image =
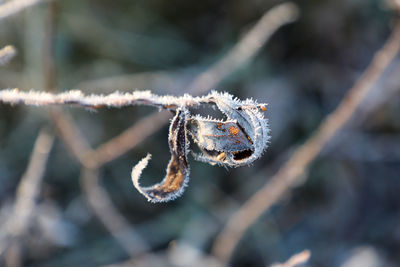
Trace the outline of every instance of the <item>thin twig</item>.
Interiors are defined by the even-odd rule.
[[[39,192],[41,180],[43,176],[48,157],[53,143],[54,138],[46,129],[42,129],[35,143],[33,151],[27,169],[22,178],[17,190],[17,199],[15,207],[15,215],[18,219],[12,224],[13,234],[23,234],[26,229],[32,213],[35,200],[37,197]]]
[[[204,93],[211,89],[215,88],[220,82],[231,74],[257,54],[270,38],[274,32],[284,25],[296,20],[299,14],[299,9],[294,3],[288,2],[274,7],[265,13],[262,17],[242,39],[220,60],[198,76],[188,87],[189,92],[195,95],[199,95]]]
[[[309,259],[311,255],[310,251],[309,250],[305,250],[292,256],[284,263],[272,264],[271,267],[295,267],[301,264],[305,264]]]
[[[356,109],[385,70],[395,57],[399,50],[400,42],[400,22],[397,22],[389,38],[385,44],[375,55],[372,61],[355,85],[351,88],[335,110],[331,114],[326,117],[317,130],[292,156],[286,164],[282,166],[278,172],[237,211],[231,217],[223,230],[217,237],[212,250],[213,254],[225,262],[228,262],[235,248],[245,232],[256,220],[284,195],[297,180],[304,173],[306,169],[319,153],[327,142],[339,131],[350,118]]]
[[[160,96],[153,94],[149,91],[134,91],[131,93],[121,93],[117,92],[107,95],[84,95],[81,91],[77,90],[68,91],[60,94],[55,94],[46,92],[30,91],[26,92],[15,89],[6,89],[0,91],[0,103],[2,102],[8,104],[22,104],[39,106],[60,105],[75,105],[88,108],[111,107],[117,108],[135,105],[148,105],[163,108],[174,109],[180,106],[190,107],[197,106],[204,103],[208,103],[210,99],[206,96],[202,97],[194,97],[187,95],[176,97],[168,95],[166,96]]]
[[[1,5],[0,6],[0,20],[17,13],[23,10],[24,9],[43,1],[44,0],[13,0]]]
[[[40,130],[40,132],[34,146],[27,169],[22,177],[17,189],[17,195],[13,213],[8,220],[6,228],[9,247],[8,246],[9,253],[7,253],[7,266],[21,266],[20,243],[20,238],[24,236],[28,229],[34,215],[35,206],[35,202],[39,194],[41,182],[45,171],[48,158],[53,142],[54,136],[48,133],[46,129]]]
[[[8,63],[16,54],[16,50],[13,46],[9,45],[6,46],[0,50],[0,66],[2,66]]]

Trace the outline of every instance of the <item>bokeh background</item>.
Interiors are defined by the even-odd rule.
[[[270,146],[264,156],[249,167],[226,169],[191,160],[191,181],[183,196],[172,202],[161,204],[150,204],[132,186],[130,176],[131,167],[149,151],[154,156],[142,175],[143,184],[152,184],[162,179],[169,157],[166,125],[127,153],[100,168],[100,182],[118,211],[150,249],[134,264],[141,266],[187,266],[210,266],[219,262],[209,255],[213,242],[231,215],[269,179],[298,147],[315,131],[322,119],[336,107],[345,93],[355,82],[389,35],[395,13],[384,0],[310,0],[296,2],[301,12],[298,20],[279,29],[257,55],[220,83],[215,89],[229,92],[242,99],[251,97],[270,104],[266,115],[270,120],[272,138]],[[261,216],[243,236],[230,262],[231,266],[266,266],[274,262],[283,262],[295,253],[307,249],[313,253],[307,266],[379,267],[400,265],[400,75],[400,61],[398,57],[384,74],[348,124],[329,143],[308,169],[301,181],[270,210]],[[213,1],[177,1],[77,0],[57,2],[54,44],[56,79],[56,92],[76,88],[88,93],[104,93],[150,89],[155,93],[181,95],[194,78],[224,56],[267,11],[281,2],[265,0]],[[98,266],[116,264],[129,260],[130,256],[103,225],[86,201],[80,182],[80,164],[70,153],[60,138],[55,138],[28,230],[20,240],[20,258],[23,266]],[[0,232],[6,232],[5,224],[12,212],[18,184],[27,166],[33,146],[41,128],[52,124],[46,107],[9,106],[0,104]],[[0,88],[44,89],[43,58],[47,48],[43,44],[48,26],[49,2],[38,4],[0,22],[0,45],[15,45],[18,55],[8,64],[0,68]],[[79,108],[63,108],[74,120],[85,138],[95,147],[116,136],[155,109],[148,107],[130,107],[121,109],[100,109],[95,112]],[[0,266],[6,264],[7,250],[1,255]],[[6,248],[9,241],[1,240]]]

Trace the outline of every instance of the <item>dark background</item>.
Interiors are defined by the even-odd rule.
[[[313,133],[323,118],[335,108],[345,93],[355,82],[389,35],[394,13],[384,1],[360,0],[296,1],[302,13],[297,21],[280,29],[253,59],[227,78],[215,89],[229,92],[240,98],[251,97],[270,104],[266,115],[270,120],[272,137],[270,146],[265,155],[251,166],[227,170],[191,160],[191,182],[181,198],[166,204],[151,204],[133,188],[129,175],[131,167],[148,152],[154,155],[142,177],[143,183],[149,185],[163,178],[169,157],[166,126],[129,152],[101,168],[101,182],[117,208],[151,248],[151,254],[160,256],[166,266],[179,266],[190,253],[183,248],[174,254],[172,246],[180,244],[207,256],[215,238],[230,216],[270,178],[298,146]],[[400,196],[400,115],[399,81],[400,61],[396,59],[346,126],[329,143],[309,168],[302,182],[250,227],[237,247],[230,263],[234,266],[262,266],[286,259],[304,249],[310,249],[312,255],[309,266],[400,266]],[[181,95],[192,80],[202,71],[222,57],[265,12],[280,2],[253,0],[227,1],[168,1],[77,0],[60,1],[55,46],[58,91],[76,88],[93,93],[150,89],[155,93]],[[79,185],[80,165],[68,152],[59,138],[51,153],[31,227],[23,249],[25,266],[95,266],[117,263],[130,258],[93,214],[86,203]],[[16,188],[25,169],[35,140],[41,127],[49,123],[48,108],[0,105],[0,224],[6,220],[14,201]],[[0,88],[43,89],[42,46],[48,4],[43,3],[0,22],[0,45],[13,44],[19,53],[8,65],[0,68]],[[76,121],[81,131],[94,147],[117,135],[154,109],[147,107],[130,107],[121,109],[101,109],[94,113],[80,108],[64,108]]]

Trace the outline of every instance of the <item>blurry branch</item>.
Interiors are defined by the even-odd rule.
[[[0,20],[19,12],[26,8],[27,8],[40,2],[44,0],[12,0],[10,1],[9,1],[4,4],[0,5]]]
[[[272,264],[271,267],[295,267],[301,264],[302,264],[306,263],[309,259],[311,255],[310,251],[309,250],[305,250],[295,255],[294,255],[288,259],[285,263],[279,264]]]
[[[158,112],[150,115],[142,119],[137,122],[131,127],[126,130],[118,136],[113,138],[105,143],[101,145],[92,153],[87,154],[85,158],[89,160],[96,158],[95,162],[99,165],[105,164],[117,158],[140,143],[148,137],[152,133],[157,131],[163,127],[165,123],[171,116],[171,114],[167,112]]]
[[[268,182],[247,201],[243,205],[238,211],[233,214],[223,230],[216,238],[212,251],[213,254],[225,262],[228,262],[235,248],[245,232],[254,222],[286,193],[296,182],[298,178],[302,176],[309,165],[333,136],[339,131],[350,118],[372,87],[380,77],[399,51],[400,41],[400,22],[397,22],[389,38],[382,48],[376,53],[372,61],[360,78],[344,97],[342,101],[334,111],[324,119],[315,133],[300,147],[295,152],[292,156]]]
[[[9,45],[6,46],[0,50],[0,66],[2,66],[8,63],[16,54],[16,50],[13,46]]]
[[[386,2],[390,7],[394,9],[399,13],[400,13],[400,0],[386,0]]]
[[[58,110],[54,110],[51,115],[61,138],[73,156],[75,156],[82,165],[81,176],[80,180],[82,189],[87,201],[95,214],[125,251],[131,256],[142,253],[148,249],[145,241],[135,234],[133,227],[130,227],[129,222],[121,215],[113,204],[107,192],[100,186],[98,169],[93,166],[101,167],[94,158],[84,158],[83,156],[92,153],[92,150],[85,139],[82,136],[72,119]]]
[[[147,244],[136,235],[133,228],[129,224],[113,205],[109,196],[105,190],[99,185],[98,169],[93,169],[89,166],[100,166],[92,160],[85,160],[84,155],[90,154],[92,151],[89,144],[82,135],[71,117],[66,114],[59,108],[51,108],[50,115],[59,135],[70,152],[82,164],[81,177],[81,187],[88,203],[100,220],[125,251],[131,256],[141,253],[148,249]],[[46,18],[46,26],[42,50],[44,83],[46,91],[53,91],[56,84],[56,67],[54,53],[54,41],[58,11],[58,2],[52,1],[49,6]]]
[[[271,36],[275,32],[281,27],[286,24],[295,21],[299,14],[299,9],[295,4],[289,2],[278,5],[267,12],[263,16],[241,40],[220,60],[213,65],[195,79],[188,88],[189,93],[197,94],[201,94],[217,86],[222,80],[230,75],[242,65],[249,61],[254,55],[258,53]]]
[[[294,4],[289,2],[277,6],[266,12],[262,17],[244,36],[237,44],[233,47],[218,61],[201,73],[188,85],[187,92],[196,95],[202,94],[214,88],[224,79],[230,75],[241,66],[252,59],[263,47],[274,33],[281,27],[297,19],[299,12],[298,7]],[[116,76],[82,82],[78,84],[77,88],[92,90],[94,88],[104,90],[108,90],[111,88],[123,89],[129,87],[134,84],[136,88],[144,87],[149,88],[148,83],[153,83],[154,79],[159,81],[155,84],[167,84],[167,87],[176,87],[176,80],[187,74],[183,72],[171,72],[160,71],[153,72]]]
[[[7,233],[5,238],[10,240],[6,241],[8,245],[7,250],[7,266],[22,266],[21,261],[22,254],[20,253],[21,239],[26,233],[35,213],[35,202],[39,194],[41,182],[45,171],[46,165],[51,148],[53,144],[54,136],[48,133],[46,129],[42,129],[35,143],[27,169],[22,177],[17,189],[16,203],[15,204],[13,213],[8,220],[6,229]],[[2,239],[0,243],[5,242]]]
[[[27,169],[22,178],[17,190],[17,198],[14,212],[15,220],[11,226],[13,235],[18,235],[23,234],[26,229],[33,211],[34,203],[39,193],[40,185],[45,169],[48,157],[52,146],[54,137],[45,130],[41,130],[35,144]]]
[[[391,101],[396,101],[400,92],[400,87],[398,86],[400,82],[400,78],[398,74],[400,71],[400,61],[398,60],[391,66],[395,65],[393,69],[392,67],[389,74],[389,70],[386,76],[381,79],[380,82],[375,85],[374,88],[365,100],[365,101],[361,108],[357,112],[357,120],[354,120],[355,124],[358,125],[362,124],[368,118],[369,114],[376,112],[376,111],[384,109],[384,105]]]
[[[90,165],[90,162],[85,161],[84,156],[92,151],[88,143],[81,134],[79,130],[71,117],[67,113],[63,113],[60,109],[52,109],[50,113],[51,118],[56,127],[57,132],[66,146],[69,151],[82,165],[86,166]]]
[[[81,185],[84,190],[89,202],[95,213],[110,232],[114,238],[118,241],[125,251],[132,257],[141,253],[143,253],[149,250],[147,244],[143,241],[141,237],[136,234],[133,227],[131,227],[129,223],[117,210],[113,205],[107,193],[99,184],[99,178],[98,169],[94,169],[83,167],[81,174]]]
[[[188,93],[195,95],[200,95],[214,88],[223,80],[256,55],[269,39],[274,32],[284,25],[295,20],[299,12],[296,5],[289,2],[277,6],[266,12],[265,14],[247,34],[221,59],[196,78],[188,87]],[[166,124],[168,116],[162,113],[152,113],[140,121],[138,125],[134,125],[127,129],[123,133],[104,144],[96,151],[100,161],[105,163],[111,161],[127,152],[139,143],[136,139],[138,135],[141,143],[142,141]],[[140,125],[153,125],[145,130],[144,130]]]

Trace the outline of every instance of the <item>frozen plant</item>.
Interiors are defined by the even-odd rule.
[[[140,175],[147,165],[151,155],[149,154],[133,167],[131,175],[134,186],[151,202],[167,202],[180,196],[183,192],[188,183],[190,170],[187,157],[189,152],[189,136],[199,148],[200,153],[193,153],[194,158],[212,165],[218,164],[222,166],[233,167],[248,165],[261,156],[267,147],[270,138],[268,121],[263,114],[266,109],[266,104],[259,104],[253,99],[240,100],[227,93],[221,93],[214,91],[202,97],[196,97],[186,94],[181,97],[155,95],[148,91],[136,91],[132,93],[113,93],[109,95],[85,95],[79,91],[71,91],[59,94],[32,91],[24,92],[14,89],[0,91],[0,103],[16,104],[20,103],[39,106],[48,105],[75,105],[89,108],[112,107],[120,107],[134,105],[149,105],[173,111],[175,114],[170,123],[168,140],[171,156],[166,172],[166,176],[161,182],[149,187],[142,187],[139,182]],[[203,117],[198,114],[192,114],[189,108],[196,108],[205,105],[216,106],[225,116],[224,120],[210,117]]]

